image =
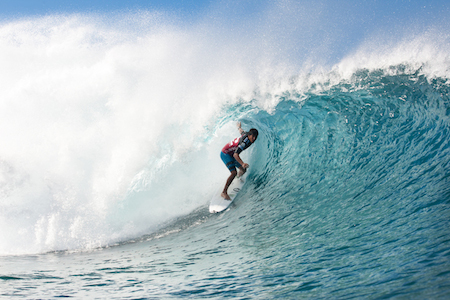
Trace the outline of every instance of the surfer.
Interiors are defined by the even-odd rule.
[[[258,134],[258,130],[253,128],[246,132],[241,128],[241,124],[239,121],[237,124],[241,137],[235,139],[229,143],[224,146],[221,152],[221,158],[224,163],[230,171],[231,173],[227,180],[223,191],[221,194],[222,197],[227,200],[231,200],[227,192],[230,185],[237,174],[236,167],[240,169],[238,177],[242,176],[246,171],[249,166],[248,164],[243,162],[239,155],[242,151],[246,149],[250,146],[256,141]]]

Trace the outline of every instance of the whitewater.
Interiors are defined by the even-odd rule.
[[[445,299],[450,297],[450,36],[446,22],[383,31],[349,44],[342,35],[349,25],[337,22],[333,34],[323,35],[324,16],[312,17],[320,9],[281,1],[245,21],[228,20],[229,14],[218,8],[199,21],[188,23],[169,13],[149,11],[54,15],[3,21],[0,30],[0,297],[33,298],[65,297],[123,299],[235,298],[246,299],[360,298]],[[220,214],[209,214],[208,201],[224,184],[229,173],[218,156],[223,146],[239,135],[235,124],[240,121],[244,129],[258,128],[258,141],[241,155],[250,166],[246,185],[228,210]]]

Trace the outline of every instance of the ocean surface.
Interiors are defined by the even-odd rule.
[[[273,27],[257,28],[268,36],[251,41],[250,26],[227,33],[227,24],[216,25],[210,19],[190,27],[162,14],[143,12],[126,14],[114,19],[98,15],[61,15],[2,22],[0,32],[0,298],[155,299],[450,299],[450,33],[432,29],[415,31],[396,40],[382,35],[361,43],[342,55],[329,49],[335,58],[318,60],[315,42],[289,55],[308,35],[301,35],[292,43],[296,31],[281,37],[278,33],[286,26],[272,20]],[[229,173],[219,158],[220,149],[239,134],[235,124],[240,120],[244,129],[258,128],[260,137],[241,157],[250,164],[247,183],[229,209],[219,214],[210,214],[207,207],[212,196],[220,191]]]

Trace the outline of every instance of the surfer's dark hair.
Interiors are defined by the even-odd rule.
[[[253,128],[249,130],[248,134],[253,136],[255,139],[258,137],[258,130],[254,128]]]

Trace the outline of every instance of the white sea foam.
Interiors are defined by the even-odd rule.
[[[198,29],[184,30],[171,26],[159,16],[137,14],[142,21],[139,30],[129,26],[108,26],[99,16],[55,16],[12,22],[1,26],[0,88],[2,92],[0,111],[1,140],[0,161],[1,212],[0,219],[0,254],[32,253],[52,250],[96,247],[147,232],[163,221],[188,212],[205,203],[227,175],[218,158],[219,149],[238,132],[228,126],[223,129],[215,128],[215,118],[225,103],[236,101],[254,86],[252,75],[247,72],[238,54],[217,49],[220,45],[211,46]]]

